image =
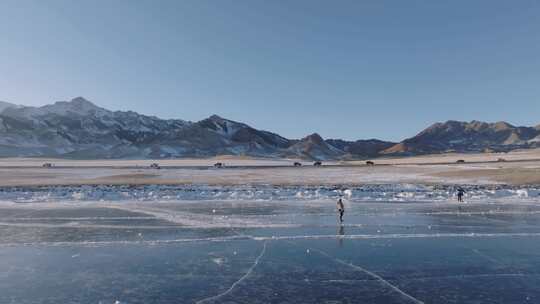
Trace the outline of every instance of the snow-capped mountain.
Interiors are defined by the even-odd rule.
[[[205,157],[219,155],[244,155],[266,157],[311,157],[310,154],[292,153],[290,149],[297,141],[287,139],[271,132],[258,130],[243,123],[225,119],[215,115],[198,122],[190,122],[178,119],[166,120],[151,116],[142,115],[134,112],[110,111],[97,106],[81,97],[67,102],[63,101],[40,107],[19,107],[8,105],[0,114],[0,156],[46,156],[80,158],[154,158]],[[334,148],[325,150],[329,153],[329,157],[322,152],[313,157],[324,159],[336,157],[341,153]]]
[[[80,157],[139,157],[149,153],[153,149],[149,144],[159,136],[165,136],[175,130],[189,125],[189,123],[181,120],[164,120],[154,117],[142,115],[132,112],[113,112],[96,106],[83,98],[79,97],[69,102],[59,102],[41,107],[9,107],[0,112],[0,156],[57,156]]]
[[[336,139],[324,139],[316,133],[299,140],[286,138],[274,133],[256,129],[246,124],[226,119],[215,115],[197,122],[191,122],[178,119],[161,119],[157,117],[143,115],[130,111],[111,111],[97,106],[81,97],[68,101],[62,101],[40,107],[29,107],[0,102],[0,157],[17,156],[37,156],[83,158],[158,158],[207,157],[219,155],[241,155],[261,157],[289,157],[320,160],[369,158],[385,155],[411,155],[452,151],[463,152],[475,152],[488,150],[506,151],[518,148],[540,147],[540,127],[516,127],[504,122],[490,123],[476,121],[468,122],[449,121],[435,124],[413,137],[396,144],[375,139],[352,141]]]

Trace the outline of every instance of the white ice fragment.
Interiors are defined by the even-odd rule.
[[[85,198],[85,194],[82,192],[76,192],[72,194],[72,198],[76,200],[81,200]]]
[[[522,197],[525,198],[529,196],[528,193],[527,189],[519,189],[515,191],[517,192],[516,193],[518,197]]]

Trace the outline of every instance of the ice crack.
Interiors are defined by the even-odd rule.
[[[248,270],[240,279],[235,282],[225,291],[217,295],[203,299],[200,300],[195,303],[199,304],[211,302],[225,296],[233,291],[236,286],[249,277],[255,268],[258,264],[260,260],[264,255],[266,251],[267,242],[264,242],[263,247],[263,248],[258,256],[255,260],[253,264]]]
[[[311,248],[311,250],[318,252],[322,255],[334,260],[338,263],[352,268],[356,270],[360,271],[372,277],[380,282],[384,285],[390,288],[396,292],[409,300],[413,303],[420,304],[425,304],[421,301],[409,294],[400,289],[396,286],[391,283],[380,276],[360,266],[350,263],[348,263],[338,258],[333,257],[323,251],[316,249]]]

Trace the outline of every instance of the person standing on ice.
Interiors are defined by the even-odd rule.
[[[459,187],[457,191],[458,202],[463,202],[463,196],[466,191],[463,188]]]
[[[339,198],[337,202],[337,207],[340,217],[340,222],[343,222],[343,218],[344,212],[345,211],[343,202],[341,198]]]

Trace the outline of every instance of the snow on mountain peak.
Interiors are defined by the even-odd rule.
[[[211,115],[208,119],[215,121],[221,121],[226,120],[220,116],[216,114],[212,114],[214,115]]]
[[[42,107],[36,108],[32,111],[31,116],[39,116],[48,114],[67,115],[76,115],[85,116],[89,115],[102,116],[110,112],[104,109],[99,107],[87,100],[82,97],[78,97],[68,101],[58,101],[51,105],[47,105]]]
[[[100,108],[95,105],[95,104],[82,97],[77,97],[75,98],[74,98],[70,101],[68,103],[75,107],[97,108]]]
[[[70,117],[82,116],[86,117],[88,116],[99,117],[110,116],[111,112],[95,105],[82,97],[78,97],[68,101],[59,101],[55,103],[39,107],[27,106],[6,107],[1,113],[9,116],[16,117],[32,121],[35,123],[39,123],[42,117],[51,115],[62,116],[72,116]]]
[[[78,97],[68,101],[58,101],[52,105],[48,105],[40,108],[45,110],[47,112],[61,115],[65,115],[69,113],[74,114],[83,115],[83,116],[91,114],[102,114],[109,111],[99,107],[87,100],[82,97]]]

